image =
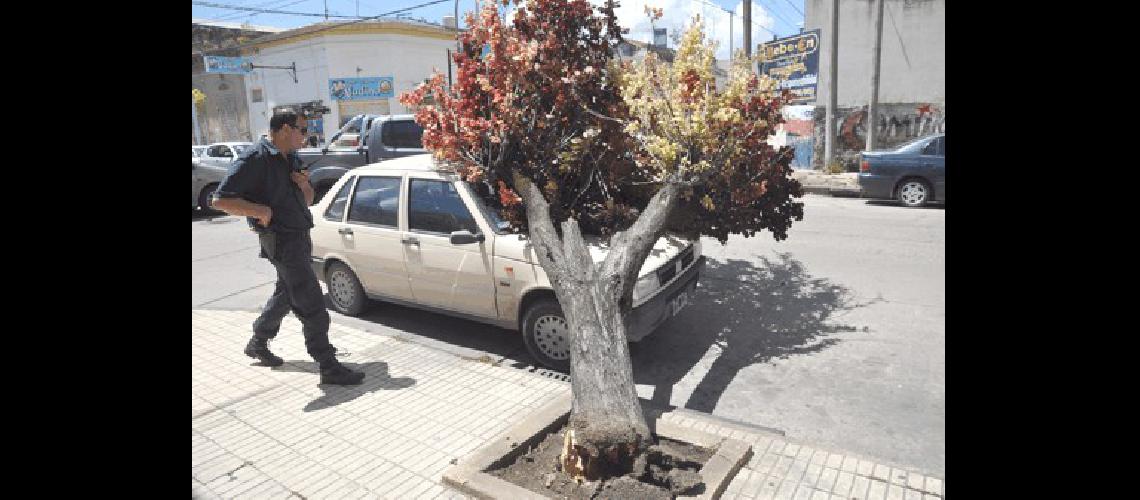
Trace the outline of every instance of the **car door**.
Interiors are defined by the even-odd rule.
[[[497,317],[491,255],[491,240],[454,246],[450,241],[450,232],[465,230],[477,235],[483,232],[452,180],[443,180],[426,173],[422,174],[408,174],[407,229],[404,233],[404,252],[412,293],[417,302],[473,315],[492,318]]]
[[[945,200],[945,136],[940,136],[931,141],[922,151],[919,160],[924,176],[933,184],[936,199]]]
[[[335,224],[339,236],[340,248],[368,294],[410,300],[413,296],[409,285],[399,222],[399,209],[403,191],[403,176],[399,174],[383,175],[359,175],[342,187],[324,215],[327,220],[334,221],[342,214],[336,210],[342,200],[349,201],[343,222]],[[354,186],[347,192],[344,188],[354,182]]]

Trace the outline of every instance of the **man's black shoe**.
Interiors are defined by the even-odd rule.
[[[320,384],[347,385],[356,385],[361,383],[365,376],[363,372],[354,371],[338,363],[328,368],[322,367],[320,371]]]
[[[282,365],[284,363],[283,359],[275,355],[268,350],[267,340],[255,338],[251,339],[245,348],[244,353],[248,356],[258,359],[262,363],[267,366],[274,367]]]

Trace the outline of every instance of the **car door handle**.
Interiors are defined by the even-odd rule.
[[[406,238],[401,240],[403,244],[413,244],[418,246],[420,244],[418,239],[414,238]]]
[[[345,228],[339,228],[337,232],[343,235],[352,235],[354,231],[350,228],[344,227]]]

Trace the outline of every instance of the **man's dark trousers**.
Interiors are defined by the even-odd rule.
[[[311,265],[311,254],[312,244],[308,231],[259,233],[263,257],[268,259],[276,269],[278,277],[274,291],[261,314],[253,323],[254,336],[263,339],[273,339],[277,334],[283,319],[291,309],[302,323],[305,342],[308,353],[323,367],[336,362],[334,355],[337,350],[330,343],[328,337],[330,318],[325,306],[322,292]]]

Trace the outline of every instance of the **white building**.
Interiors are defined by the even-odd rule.
[[[274,108],[319,101],[331,111],[320,120],[310,120],[311,136],[315,128],[322,143],[352,116],[359,113],[396,114],[411,112],[397,100],[401,93],[411,90],[437,71],[446,75],[448,71],[448,50],[456,51],[456,33],[455,29],[409,21],[375,20],[360,22],[324,22],[278,33],[259,39],[257,43],[242,50],[242,56],[248,58],[256,67],[245,78],[250,127],[256,137],[266,133]],[[391,78],[392,88],[389,97],[361,100],[338,100],[333,98],[330,82],[341,78]],[[288,66],[296,64],[296,83],[291,70],[258,68],[256,66]]]

